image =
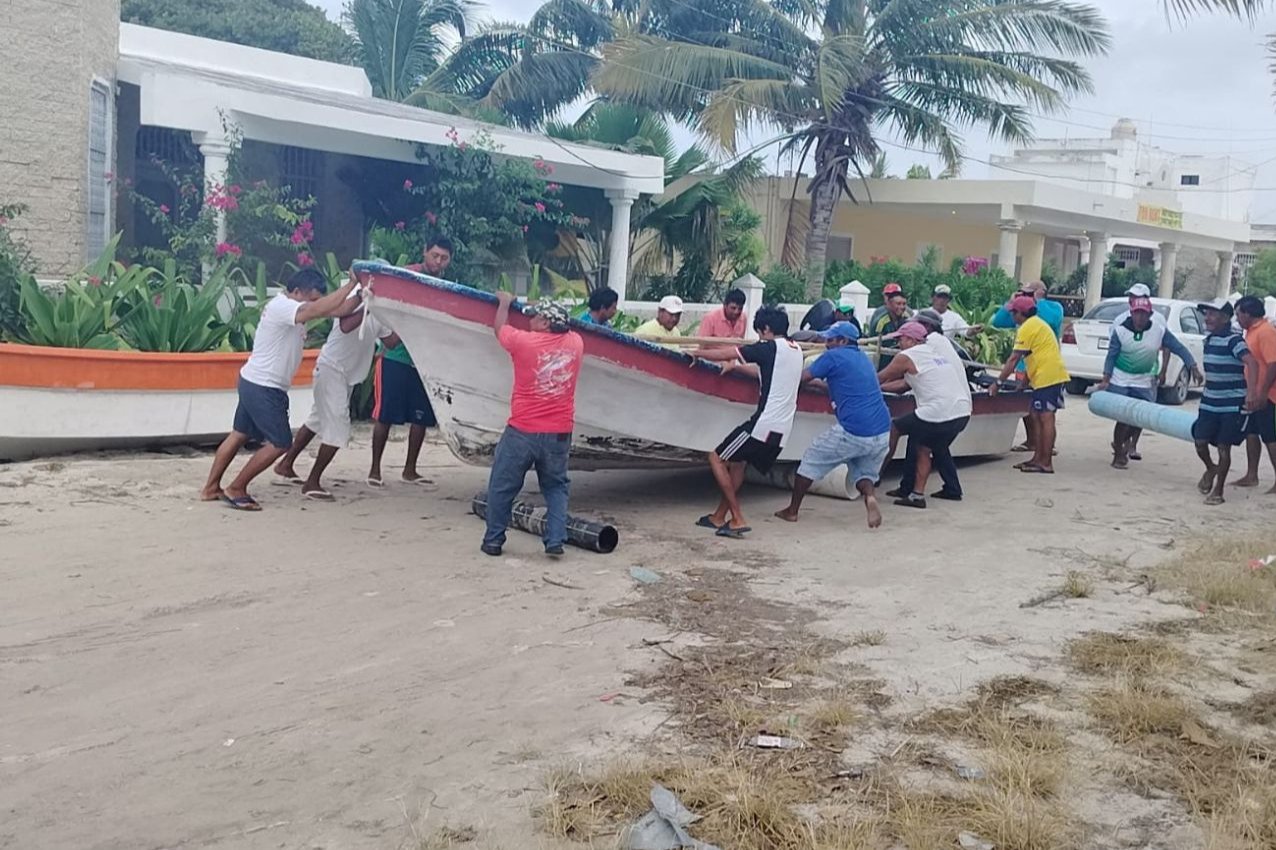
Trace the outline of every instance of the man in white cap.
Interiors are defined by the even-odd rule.
[[[660,300],[656,317],[640,325],[635,331],[635,335],[642,336],[672,338],[682,337],[682,333],[678,328],[684,308],[682,299],[674,295],[667,295]]]
[[[941,330],[946,337],[951,338],[961,335],[969,335],[978,331],[979,327],[971,327],[967,321],[956,311],[951,308],[952,291],[950,286],[943,283],[934,288],[932,293],[931,308],[940,315],[942,321]]]

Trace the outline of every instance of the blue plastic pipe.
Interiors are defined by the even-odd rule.
[[[1089,411],[1095,415],[1186,441],[1193,442],[1192,429],[1196,416],[1194,412],[1161,405],[1105,391],[1092,393],[1089,400]]]

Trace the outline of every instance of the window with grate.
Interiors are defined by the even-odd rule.
[[[86,254],[89,261],[97,258],[103,251],[109,238],[110,224],[110,195],[107,174],[109,170],[111,135],[111,91],[108,84],[95,80],[90,87],[88,155],[88,173],[86,215]]]
[[[1139,247],[1118,246],[1115,252],[1118,261],[1124,264],[1132,264],[1136,266],[1140,265],[1142,252]]]
[[[293,146],[281,146],[279,150],[279,172],[281,185],[287,188],[291,197],[300,200],[318,197],[323,165],[322,152]]]
[[[192,166],[198,163],[198,153],[189,133],[164,127],[142,126],[137,130],[135,159],[140,163],[156,160],[176,166]]]

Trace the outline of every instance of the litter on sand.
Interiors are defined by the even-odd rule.
[[[982,769],[978,767],[958,764],[954,767],[954,771],[961,779],[968,780],[981,780],[986,778],[986,772]]]
[[[629,576],[641,584],[654,584],[661,581],[661,577],[658,573],[643,567],[634,566],[629,569]]]
[[[995,850],[994,845],[984,841],[979,837],[971,833],[963,831],[958,834],[959,845],[966,850]]]
[[[628,829],[624,846],[628,850],[680,850],[685,847],[694,850],[719,850],[719,848],[692,838],[685,829],[700,818],[687,809],[673,793],[659,784],[654,784],[650,793],[652,809]]]
[[[760,680],[759,686],[764,689],[785,690],[793,688],[793,683],[789,681],[767,677]]]
[[[747,740],[746,745],[761,749],[797,749],[804,748],[805,744],[800,740],[787,737],[759,734]]]

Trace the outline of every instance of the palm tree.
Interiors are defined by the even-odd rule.
[[[978,126],[1002,141],[1023,142],[1031,137],[1030,110],[1051,111],[1063,106],[1064,95],[1091,90],[1090,76],[1071,56],[1103,54],[1111,43],[1104,20],[1094,7],[1069,0],[779,0],[770,3],[711,0],[695,6],[676,0],[643,0],[628,29],[607,46],[591,84],[603,96],[685,119],[728,152],[750,126],[778,127],[788,135],[789,145],[814,161],[804,255],[810,297],[818,297],[822,286],[828,238],[835,205],[843,193],[854,198],[849,181],[852,172],[862,177],[880,152],[879,133],[893,133],[905,146],[936,151],[950,170],[962,159],[962,130]]]
[[[437,70],[447,53],[446,33],[450,30],[464,40],[473,8],[473,0],[349,0],[343,12],[343,22],[354,41],[355,57],[367,73],[375,96],[396,101],[402,101]]]

